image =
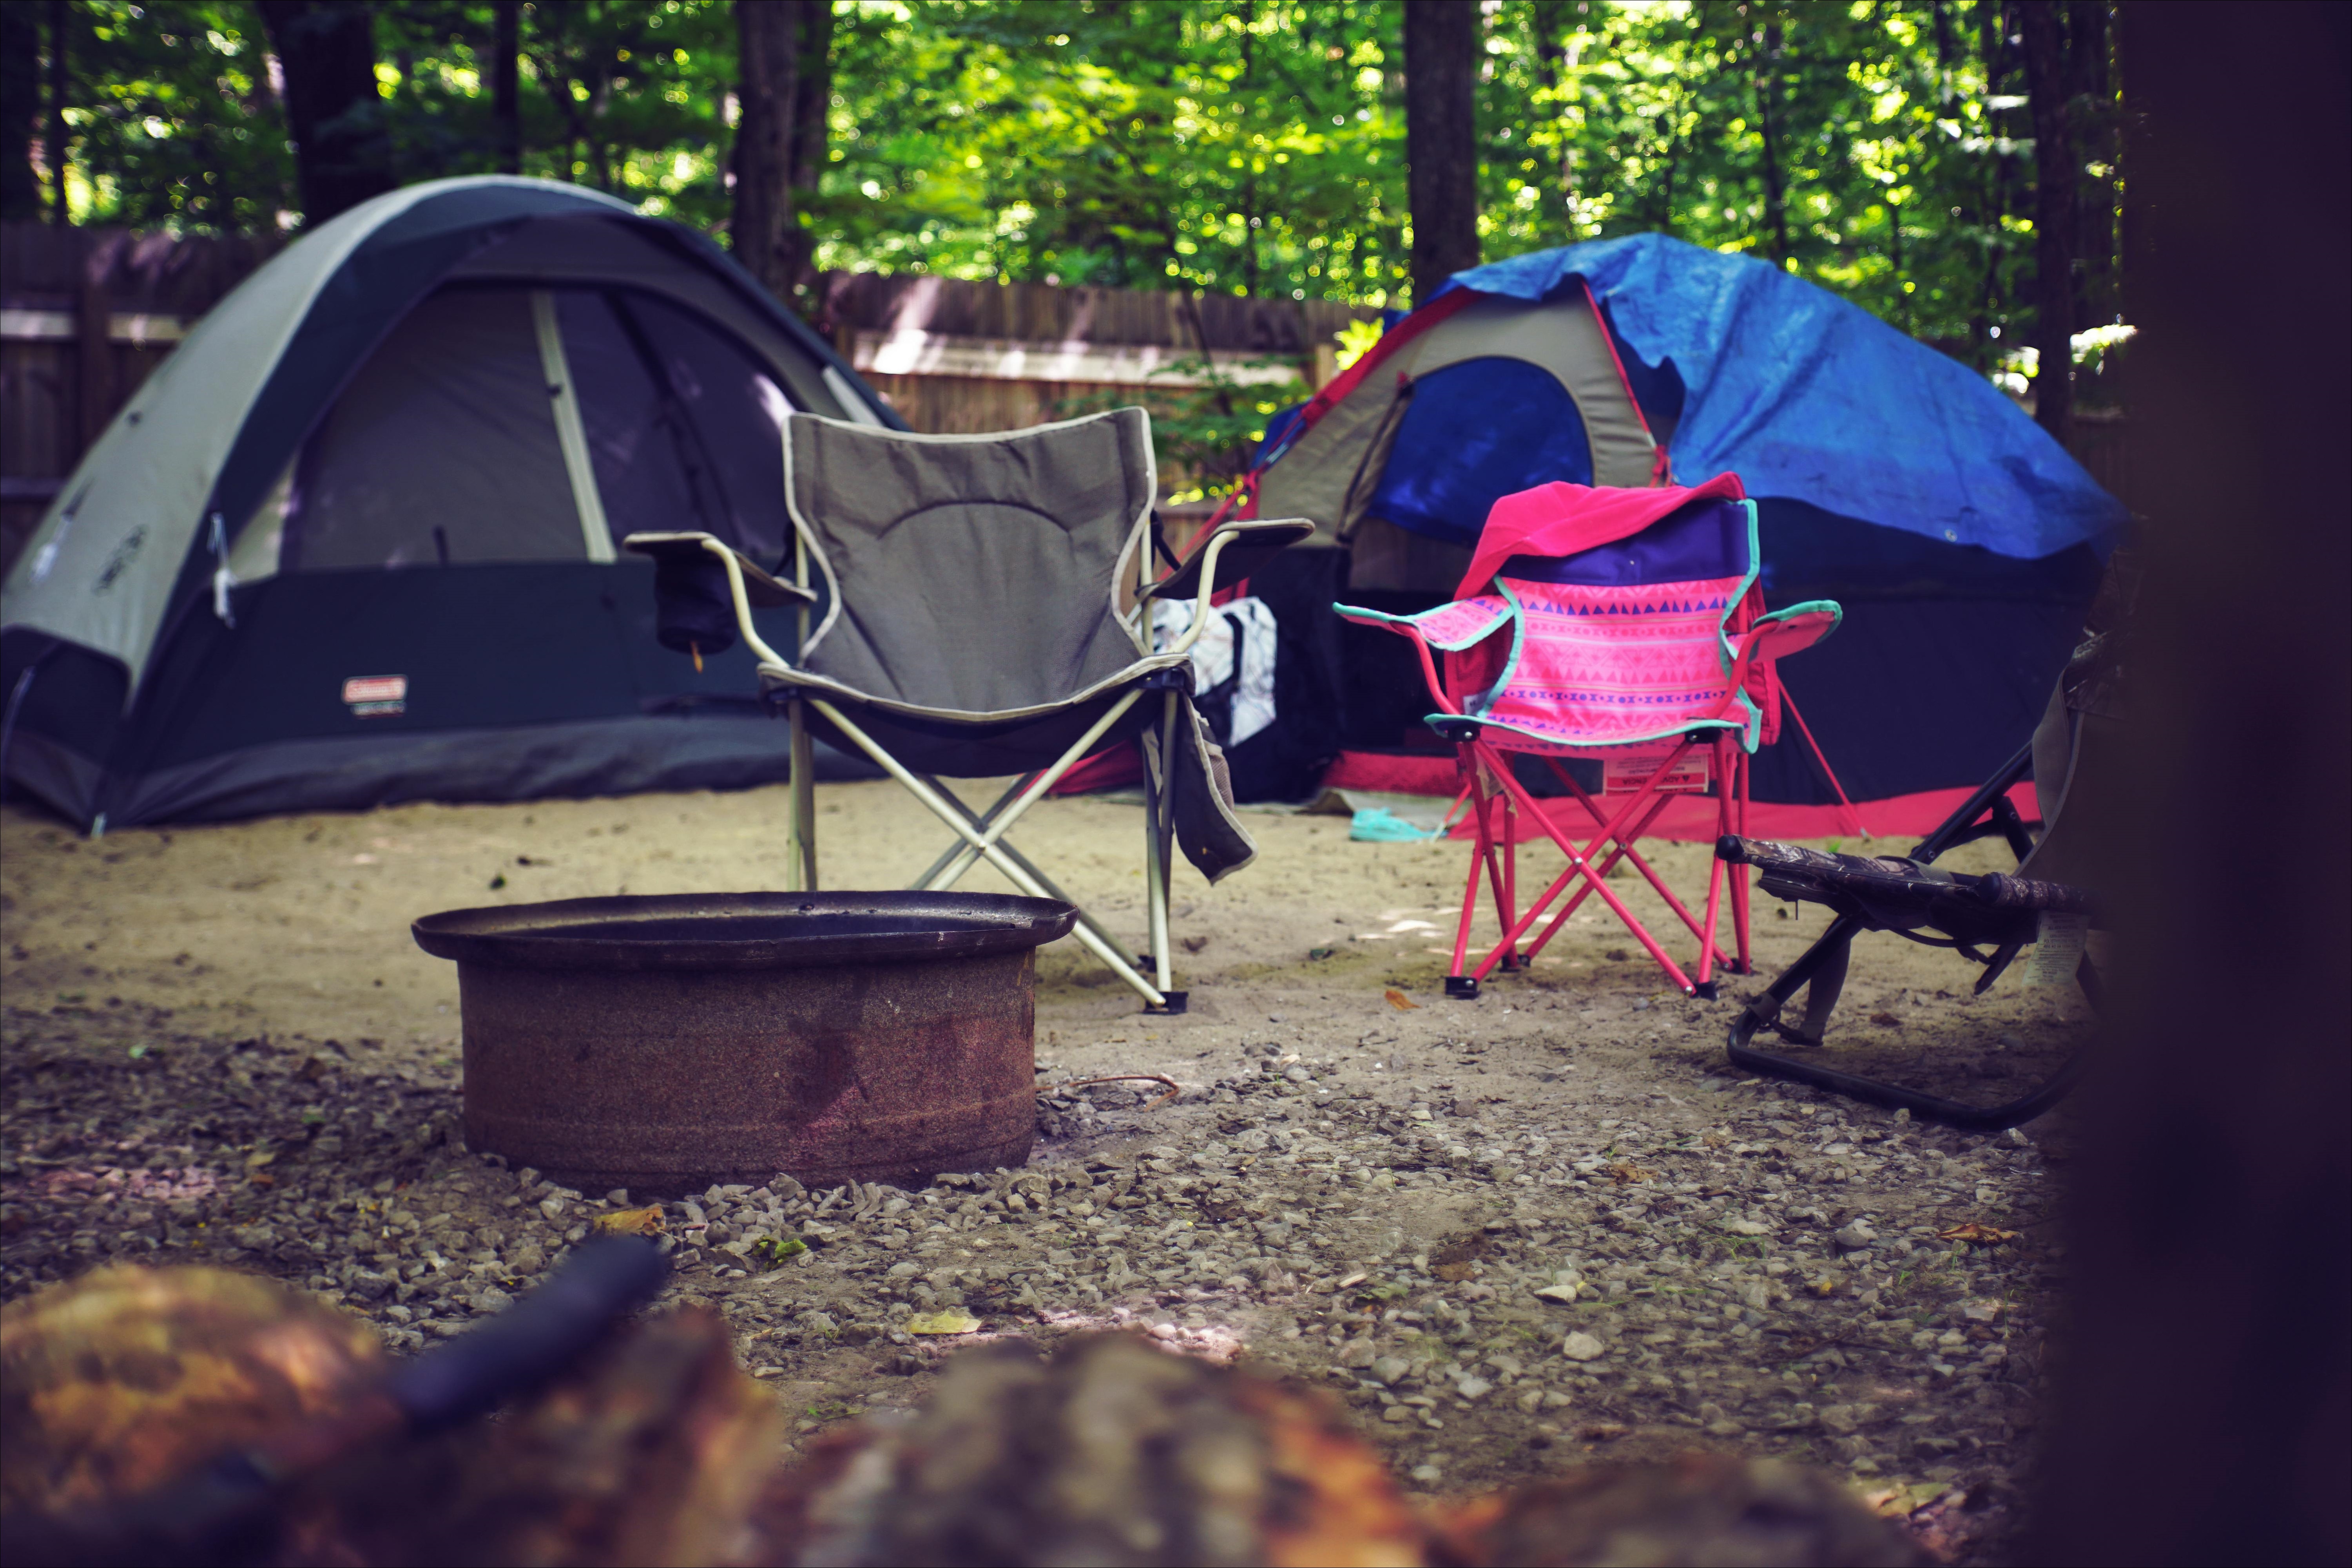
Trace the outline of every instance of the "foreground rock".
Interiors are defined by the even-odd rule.
[[[683,1203],[570,1188],[462,1147],[454,1071],[352,1042],[194,1039],[132,1008],[8,1012],[0,1067],[11,1141],[0,1162],[0,1293],[12,1298],[106,1260],[216,1262],[261,1272],[367,1316],[397,1354],[453,1335],[525,1290],[603,1218],[664,1230],[678,1270],[667,1299],[712,1310],[737,1365],[778,1391],[794,1445],[929,1396],[953,1334],[914,1333],[951,1312],[1044,1344],[1105,1327],[1141,1330],[1201,1359],[1246,1361],[1327,1390],[1398,1474],[1423,1490],[1503,1489],[1574,1463],[1709,1450],[1834,1467],[1885,1511],[1907,1515],[1964,1561],[1997,1551],[2037,1420],[2048,1298],[2061,1263],[2042,1217],[2055,1204],[2042,1138],[1972,1140],[1713,1070],[1710,1012],[1679,1001],[1635,1012],[1607,994],[1590,1006],[1370,1011],[1281,1024],[1192,1019],[1151,1040],[1116,1020],[1048,1048],[1051,1082],[1128,1068],[1169,1072],[1188,1087],[1172,1105],[1115,1084],[1045,1099],[1039,1151],[1028,1169],[947,1176],[917,1192],[873,1186],[807,1192],[788,1178],[709,1189]],[[1640,1049],[1640,1067],[1608,1067],[1606,1052]]]
[[[0,1365],[10,1393],[0,1413],[0,1530],[12,1560],[532,1563],[1034,1564],[1524,1565],[1609,1563],[1875,1565],[1917,1562],[1911,1544],[1830,1477],[1783,1464],[1696,1458],[1663,1467],[1601,1466],[1498,1495],[1416,1511],[1335,1406],[1269,1377],[1165,1352],[1149,1336],[1087,1334],[1048,1355],[1026,1340],[1004,1339],[958,1357],[928,1401],[902,1420],[862,1422],[826,1439],[796,1464],[780,1465],[776,1401],[734,1365],[716,1315],[690,1307],[610,1333],[499,1418],[412,1433],[378,1393],[386,1364],[361,1323],[252,1275],[116,1266],[0,1309]],[[249,1492],[184,1487],[230,1449],[269,1454]]]

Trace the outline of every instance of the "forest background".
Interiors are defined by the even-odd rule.
[[[2113,403],[2110,353],[2126,337],[2119,290],[2125,104],[2114,5],[2074,0],[22,0],[0,7],[1,216],[187,233],[289,234],[383,190],[420,179],[501,170],[582,183],[719,235],[778,293],[806,309],[816,272],[835,268],[1408,306],[1457,267],[1579,240],[1652,230],[1771,261],[2008,383],[2063,440],[2077,401]]]

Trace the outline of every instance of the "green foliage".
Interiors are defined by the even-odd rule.
[[[790,1259],[806,1253],[809,1249],[807,1243],[796,1237],[764,1237],[753,1242],[750,1251],[750,1258],[758,1269],[764,1270],[780,1265]]]
[[[837,0],[828,162],[804,213],[822,267],[1402,305],[1409,263],[1398,0]],[[1991,371],[2029,337],[2032,162],[2019,53],[1996,0],[1499,0],[1486,5],[1479,109],[1483,248],[1489,259],[1582,239],[1652,230],[1766,257]],[[70,55],[77,220],[179,228],[258,229],[295,223],[291,161],[266,40],[253,7],[237,0],[75,0]],[[725,0],[537,0],[520,9],[522,171],[592,184],[715,233],[724,230],[736,49],[735,15]],[[407,180],[490,170],[497,162],[488,59],[496,12],[482,0],[374,0],[382,118]],[[2079,319],[2091,326],[2115,319],[2116,96],[2103,6],[2065,8],[2095,68],[2075,70],[2085,210]],[[1263,427],[1254,399],[1213,387],[1190,415],[1204,447],[1230,446]]]
[[[1395,0],[1318,0],[1307,4],[1065,0],[1009,5],[955,0],[914,5],[866,0],[845,12],[823,258],[825,265],[916,266],[950,275],[1133,287],[1194,287],[1216,292],[1383,301],[1403,286],[1409,263]]]
[[[1071,418],[1140,402],[1151,412],[1155,451],[1163,472],[1178,485],[1168,498],[1180,503],[1228,489],[1244,471],[1268,423],[1281,409],[1304,400],[1309,390],[1290,361],[1277,360],[1248,361],[1253,366],[1277,367],[1293,371],[1292,381],[1240,382],[1231,370],[1201,354],[1170,360],[1171,371],[1202,379],[1206,384],[1160,389],[1123,388],[1060,401],[1055,417]],[[1200,489],[1183,488],[1186,479],[1198,483]]]
[[[1490,257],[1591,236],[1658,230],[1714,248],[1754,253],[1845,296],[1907,331],[1959,347],[1988,366],[2004,332],[2019,337],[2032,248],[2022,76],[1996,10],[1983,0],[1924,4],[1578,5],[1537,2],[1513,8],[1489,37],[1496,68],[1481,109],[1493,131],[1486,173],[1486,248]]]
[[[67,192],[75,220],[173,229],[268,232],[293,201],[293,164],[258,15],[249,5],[226,0],[84,0],[72,9],[67,57],[77,81],[64,118],[75,143]]]
[[[77,0],[68,57],[75,80],[67,112],[78,179],[70,184],[76,221],[187,231],[289,228],[299,219],[278,68],[256,8],[235,0]],[[736,44],[732,9],[721,0],[558,0],[523,6],[519,78],[523,173],[590,184],[709,230],[723,226],[729,204],[722,176]],[[373,5],[381,120],[394,143],[395,165],[408,181],[496,171],[498,167],[488,55],[494,37],[493,6],[437,0],[386,0]]]

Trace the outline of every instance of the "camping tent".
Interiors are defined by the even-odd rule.
[[[1647,235],[1530,255],[1460,274],[1310,402],[1274,421],[1248,477],[1256,516],[1312,517],[1330,551],[1294,550],[1252,591],[1408,612],[1451,597],[1495,499],[1549,480],[1642,486],[1670,471],[1686,485],[1731,469],[1759,501],[1765,595],[1773,607],[1824,597],[1845,605],[1842,631],[1785,672],[1801,712],[1850,795],[1876,801],[1973,786],[1995,771],[2033,729],[2095,585],[2100,555],[2126,516],[2066,453],[1982,376],[1822,289],[1760,262]],[[1303,693],[1283,708],[1319,736],[1291,741],[1299,753],[1395,750],[1412,742],[1427,704],[1409,649],[1377,632],[1349,632],[1333,659],[1329,701]],[[1758,800],[1826,804],[1831,788],[1801,744],[1778,744],[1757,759]],[[1451,789],[1451,758],[1387,764],[1360,754],[1344,758],[1334,781]]]
[[[0,771],[74,821],[94,826],[366,806],[408,799],[495,800],[751,784],[783,776],[786,736],[740,695],[756,685],[741,649],[695,664],[656,645],[651,564],[614,549],[634,529],[702,528],[774,564],[787,547],[778,427],[789,408],[898,426],[898,420],[835,354],[703,236],[603,195],[545,181],[489,177],[436,181],[386,194],[339,216],[285,250],[219,303],[143,385],[78,466],[0,592]]]

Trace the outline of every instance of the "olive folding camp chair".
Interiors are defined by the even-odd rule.
[[[1759,593],[1756,510],[1729,474],[1694,488],[1614,489],[1554,483],[1496,502],[1456,601],[1409,617],[1338,605],[1341,616],[1396,631],[1413,641],[1437,711],[1424,721],[1455,747],[1475,841],[1445,991],[1472,998],[1494,969],[1524,967],[1554,937],[1589,895],[1599,898],[1685,994],[1715,998],[1717,967],[1750,972],[1746,869],[1734,862],[1711,862],[1703,917],[1693,914],[1636,846],[1677,793],[1711,791],[1722,835],[1738,833],[1748,807],[1749,754],[1778,734],[1780,698],[1775,662],[1825,637],[1841,619],[1835,603],[1813,601],[1766,615]],[[1608,883],[1619,863],[1630,863],[1700,943],[1694,973],[1684,970]],[[1521,810],[1562,851],[1569,864],[1524,910],[1517,908],[1516,848]],[[1597,831],[1581,845],[1535,800],[1510,764],[1514,755],[1541,757]],[[1474,966],[1468,960],[1483,868],[1503,936]],[[1600,759],[1602,774],[1598,798],[1562,763],[1568,758]],[[1717,942],[1727,894],[1734,942],[1729,954]],[[1449,654],[1441,678],[1433,653]]]
[[[1756,868],[1767,895],[1824,904],[1835,916],[1822,936],[1740,1012],[1728,1030],[1727,1051],[1735,1065],[1966,1130],[1995,1132],[2030,1121],[2053,1107],[2077,1082],[2084,1058],[2077,1051],[2032,1091],[2002,1104],[1978,1106],[1754,1046],[1766,1030],[1794,1046],[1822,1048],[1846,978],[1854,936],[1881,931],[1953,950],[1983,967],[1973,989],[1985,993],[2029,946],[2045,983],[2077,985],[2095,1009],[2102,1000],[2100,974],[2088,949],[2088,935],[2105,924],[2086,826],[2112,817],[2130,779],[2117,745],[2123,716],[2121,638],[2131,596],[2131,568],[2118,551],[2083,641],[2063,674],[2032,738],[1908,855],[1866,858],[1732,835],[1717,842],[1718,861]],[[2013,873],[1954,873],[1932,862],[1963,843],[2000,837],[2018,860]],[[2009,792],[2031,773],[2041,820],[2029,822],[2017,810]],[[1791,1022],[1786,1011],[1801,988],[1806,993],[1802,1016]]]
[[[1140,736],[1145,755],[1148,955],[1136,961],[1104,923],[1084,911],[1074,935],[1154,1010],[1183,1011],[1186,993],[1173,988],[1168,914],[1171,860],[1177,847],[1213,882],[1248,862],[1255,849],[1234,813],[1222,757],[1192,704],[1191,645],[1208,621],[1210,595],[1313,531],[1304,521],[1227,523],[1168,575],[1153,576],[1155,465],[1148,413],[1129,407],[1019,433],[925,436],[795,413],[783,422],[784,491],[795,538],[790,576],[772,574],[706,534],[635,534],[626,546],[655,558],[662,642],[695,656],[729,646],[739,632],[756,657],[764,697],[792,721],[793,800],[786,852],[798,887],[816,885],[809,737],[865,754],[938,816],[956,838],[912,886],[940,891],[983,859],[1024,893],[1076,903],[1006,836],[1029,809],[1085,757]],[[1017,780],[984,812],[969,808],[941,779],[1012,776]],[[1160,601],[1192,601],[1187,630],[1155,651],[1150,610]],[[767,607],[797,612],[791,656],[764,641],[753,612]]]

